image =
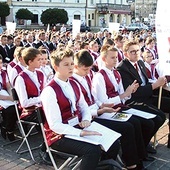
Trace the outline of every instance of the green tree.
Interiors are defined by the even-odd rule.
[[[10,13],[10,9],[8,4],[4,2],[0,2],[0,17],[5,17],[9,15]]]
[[[5,17],[9,15],[10,14],[10,10],[9,5],[5,2],[0,2],[0,24],[5,25]]]
[[[58,23],[63,23],[65,24],[68,20],[68,15],[67,11],[63,10],[65,9],[52,8],[54,9],[48,8],[50,9],[47,9],[44,11],[43,12],[41,15],[41,22],[44,24],[48,24],[53,25],[54,23],[54,25]]]
[[[20,9],[16,12],[16,18],[19,19],[32,20],[34,16],[32,12],[31,12],[27,9],[22,8]]]

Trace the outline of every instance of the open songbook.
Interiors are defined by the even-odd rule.
[[[137,116],[147,119],[151,119],[157,116],[155,115],[154,114],[139,110],[131,108],[132,109],[129,109],[125,111],[123,111],[123,112],[131,114]]]
[[[128,114],[120,112],[115,112],[111,113],[103,113],[102,115],[98,116],[98,118],[111,120],[124,122],[128,120],[132,115],[133,114]]]
[[[121,134],[114,131],[94,121],[95,122],[92,122],[90,126],[84,129],[84,130],[95,131],[96,131],[102,134],[102,136],[92,135],[94,136],[86,136],[82,137],[78,136],[65,135],[66,138],[70,138],[75,140],[82,141],[89,143],[95,144],[96,145],[100,145],[103,150],[107,152],[110,147],[121,135]]]

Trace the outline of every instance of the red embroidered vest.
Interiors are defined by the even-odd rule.
[[[91,96],[92,102],[90,99],[86,90],[82,84],[75,78],[74,77],[70,77],[70,79],[75,81],[79,84],[84,97],[86,102],[87,102],[88,106],[90,106],[94,104],[95,103],[94,98],[92,95],[92,93]],[[91,92],[91,88],[89,86],[90,94]],[[88,84],[89,85],[89,82],[87,82]]]
[[[115,91],[115,88],[109,78],[107,74],[104,70],[100,70],[99,72],[103,75],[106,85],[106,91],[107,95],[109,98],[114,97],[119,95],[117,91]]]
[[[18,74],[22,71],[23,71],[21,67],[18,65],[14,66],[14,67],[16,70]]]
[[[19,65],[15,65],[14,67],[16,70],[19,76],[19,73],[23,71],[21,67]],[[16,76],[13,81],[13,85],[14,87],[15,83],[17,76]]]
[[[16,64],[16,63],[12,61],[9,63],[8,63],[12,68],[17,65]]]
[[[22,77],[25,83],[27,93],[28,97],[29,98],[33,97],[37,97],[39,96],[39,92],[36,85],[35,84],[28,75],[29,74],[24,73],[26,72],[21,72],[19,75]],[[34,111],[36,106],[32,106],[27,108],[23,108],[20,105],[20,109],[21,107],[22,109],[22,113],[20,117],[21,119],[29,115]],[[43,73],[37,70],[36,70],[39,83],[40,83],[40,92],[42,91],[44,82],[44,77]]]
[[[2,70],[1,71],[2,83],[2,87],[1,88],[5,90],[7,90],[6,81],[7,74],[6,71]]]
[[[71,108],[70,102],[69,101],[64,94],[60,86],[53,80],[47,85],[52,87],[56,94],[56,96],[61,113],[62,119],[62,123],[67,124],[69,119],[72,117]],[[45,127],[45,131],[47,140],[49,146],[53,143],[60,139],[63,135],[58,134],[54,132],[50,129],[48,124],[46,120],[44,126]],[[75,93],[76,97],[76,108],[78,108],[77,103],[78,105],[78,101],[80,98],[80,92],[79,88],[76,83],[72,80],[70,80],[70,83]],[[78,116],[80,122],[81,120],[81,115],[78,109],[74,112],[74,115]]]
[[[119,95],[118,91],[115,91],[115,87],[114,86],[110,80],[107,74],[104,70],[100,70],[99,72],[103,75],[106,85],[106,93],[108,97],[108,98],[115,97]],[[114,73],[117,83],[121,82],[120,81],[121,77],[118,71],[116,70],[114,70]],[[117,109],[116,108],[120,107],[122,108],[127,106],[121,103],[117,105],[113,107],[113,108]]]

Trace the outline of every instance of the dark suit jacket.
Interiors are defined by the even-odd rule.
[[[151,84],[148,81],[148,79],[146,71],[145,66],[142,60],[139,60],[138,62],[138,66],[139,66],[142,73],[145,79],[146,83],[146,85],[142,86],[141,87],[142,81],[137,71],[134,67],[128,60],[129,59],[125,59],[121,61],[117,68],[121,75],[124,88],[125,89],[135,81],[133,80],[137,80],[138,84],[139,82],[139,87],[135,93],[133,93],[131,99],[126,102],[129,103],[133,101],[139,102],[143,102],[150,103],[152,98],[153,92]]]
[[[51,42],[48,46],[49,46],[49,51],[51,52],[55,50],[56,50],[57,44],[54,46],[55,45]]]
[[[10,53],[11,53],[11,57],[13,60],[14,56],[14,52],[16,48],[15,44],[12,48],[11,46]],[[11,60],[11,61],[12,61],[12,60]]]
[[[44,45],[42,41],[39,41],[37,44],[33,43],[35,45],[35,49],[36,47],[37,49],[42,46],[49,50],[49,48],[48,43],[44,42],[46,44]],[[46,46],[45,47],[45,45],[46,45]]]
[[[8,63],[11,61],[12,59],[11,59],[11,54],[10,54],[10,51],[6,44],[6,51],[5,51],[5,49],[0,45],[0,53],[2,55],[2,58],[3,58],[3,62]],[[10,61],[6,60],[6,58],[9,58],[10,59]],[[7,51],[7,52],[6,52]]]
[[[31,46],[28,42],[25,46],[26,47],[31,47]],[[35,45],[36,44],[32,43],[32,47],[36,48],[35,47]]]

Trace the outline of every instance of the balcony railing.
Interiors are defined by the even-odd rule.
[[[103,9],[112,10],[121,10],[130,11],[130,5],[115,4],[107,3],[97,3],[96,5],[96,9],[99,11]]]

